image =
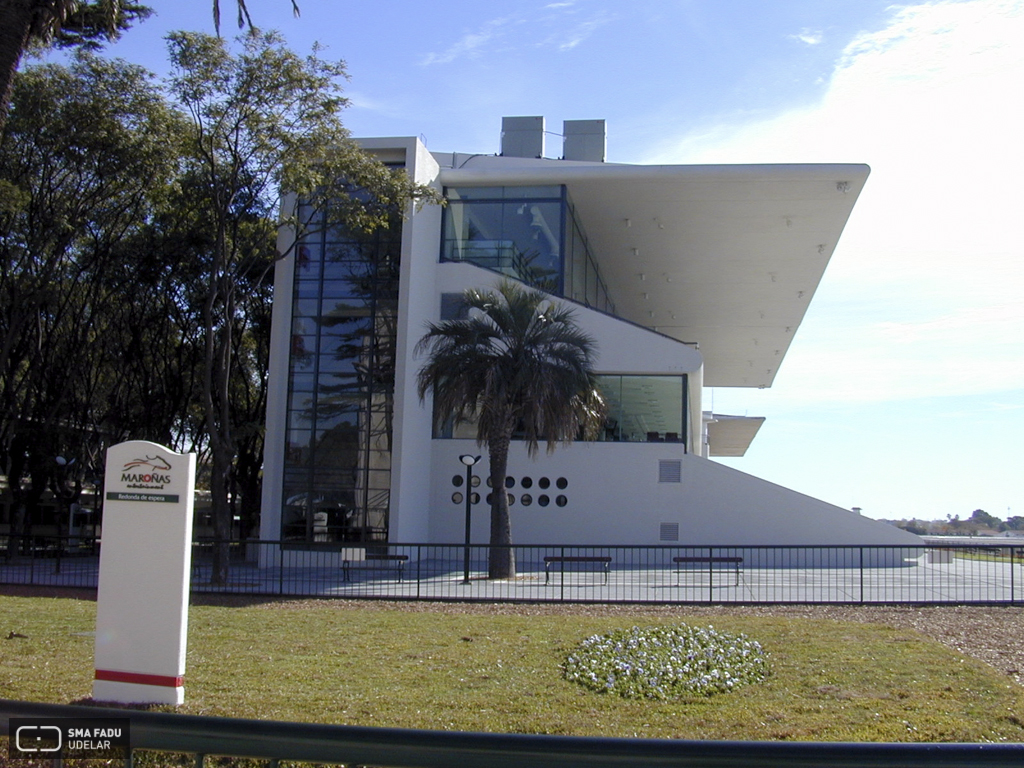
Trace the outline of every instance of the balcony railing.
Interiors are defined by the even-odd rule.
[[[488,546],[454,544],[329,544],[264,541],[228,542],[232,565],[227,583],[213,582],[213,541],[205,540],[193,544],[191,591],[318,597],[529,602],[725,604],[731,603],[924,604],[1024,604],[1024,541],[1021,547],[983,543],[942,546],[725,547],[671,545],[653,546],[515,546],[516,578],[495,580],[487,579]],[[7,547],[0,540],[0,584],[96,588],[101,540],[81,537],[35,537]]]

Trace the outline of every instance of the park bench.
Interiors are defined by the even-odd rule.
[[[709,576],[716,566],[725,567],[732,567],[735,574],[735,586],[739,586],[741,569],[743,558],[738,556],[678,556],[673,558],[673,563],[680,565],[708,565]],[[695,569],[680,568],[676,570],[677,575],[685,572],[692,571]]]
[[[409,555],[399,554],[367,553],[364,559],[344,559],[342,563],[343,581],[351,581],[351,570],[396,570],[398,576],[397,580],[402,581],[405,565],[409,559]]]
[[[584,564],[589,563],[602,565],[604,577],[604,584],[608,584],[608,576],[610,565],[612,558],[608,556],[544,556],[545,570],[545,584],[549,583],[550,578],[551,566],[556,564],[560,565],[560,573],[564,574],[566,564]]]

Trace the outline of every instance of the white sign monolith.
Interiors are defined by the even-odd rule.
[[[158,444],[132,440],[107,449],[96,622],[94,700],[107,702],[181,704],[184,700],[184,687],[196,454],[177,454]]]

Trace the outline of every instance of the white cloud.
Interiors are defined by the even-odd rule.
[[[466,33],[457,41],[441,52],[431,52],[422,59],[421,65],[445,64],[464,57],[474,58],[492,50],[516,50],[528,47],[552,48],[561,51],[569,51],[579,46],[597,30],[612,20],[613,16],[603,12],[581,19],[581,14],[573,2],[554,2],[541,7],[541,16],[511,15],[491,20],[481,25],[479,29]],[[509,33],[512,28],[520,30],[527,26],[531,31],[529,35],[515,37]]]
[[[575,26],[566,33],[562,42],[557,45],[558,49],[562,51],[566,51],[576,47],[583,42],[599,28],[603,26],[611,20],[610,16],[602,15],[602,16],[583,22]]]
[[[936,341],[953,345],[978,343],[976,329],[983,326],[988,330],[982,343],[1017,343],[1021,341],[1019,332],[1024,325],[1024,303],[1012,303],[970,307],[962,311],[925,321],[911,322],[883,322],[879,327],[883,336],[900,343],[911,343]]]
[[[807,45],[812,46],[821,44],[824,39],[824,35],[822,31],[818,30],[812,30],[808,28],[804,28],[797,34],[790,37]]]
[[[487,21],[479,30],[467,33],[455,43],[440,53],[429,53],[420,64],[426,65],[449,63],[464,56],[472,57],[479,54],[487,44],[499,37],[504,27],[513,21],[510,16]]]
[[[873,168],[804,326],[799,333],[778,379],[792,388],[787,397],[826,401],[902,399],[929,394],[967,394],[1024,388],[1024,252],[1019,221],[1024,204],[1024,148],[1020,128],[1024,110],[1024,0],[972,0],[968,2],[932,2],[896,9],[889,25],[881,31],[861,33],[847,46],[819,104],[766,121],[726,128],[711,127],[682,139],[655,162],[868,162]],[[842,312],[843,300],[856,296],[858,313]]]

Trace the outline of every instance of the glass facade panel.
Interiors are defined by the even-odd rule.
[[[445,208],[444,258],[448,260],[468,261],[550,292],[560,293],[562,267],[561,262],[561,196],[554,200],[526,199],[461,200]]]
[[[686,403],[686,376],[599,375],[598,380],[608,404],[608,413],[604,429],[599,439],[603,441],[630,442],[666,442],[685,443]]]
[[[685,444],[687,375],[597,375],[599,386],[608,404],[608,412],[604,427],[599,434],[598,442],[665,442]],[[476,421],[464,422],[455,427],[450,421],[436,427],[434,439],[475,439],[477,434]],[[513,435],[514,440],[521,439],[521,435]]]
[[[445,189],[448,204],[444,209],[441,255],[443,261],[466,261],[519,280],[540,289],[614,314],[614,309],[564,186],[544,187],[462,187]]]
[[[287,541],[320,543],[387,540],[390,489],[395,340],[401,225],[396,219],[390,228],[369,235],[324,228],[305,238],[296,257],[287,442],[284,472],[284,504],[281,535]],[[299,214],[310,220],[310,210],[303,205]]]
[[[586,303],[586,279],[588,256],[584,241],[579,227],[574,220],[572,230],[570,279],[566,282],[571,286],[569,298],[581,303]]]

